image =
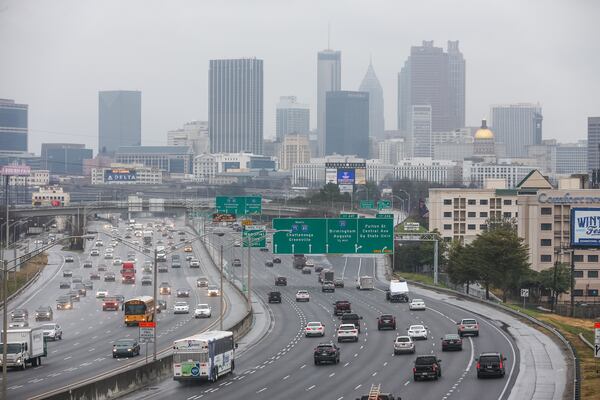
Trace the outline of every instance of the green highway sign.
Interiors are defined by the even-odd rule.
[[[239,215],[254,215],[262,213],[262,196],[216,196],[215,202],[217,213],[225,213]]]
[[[326,254],[330,253],[341,254],[391,254],[393,250],[393,219],[387,218],[314,218],[297,219],[291,218],[275,218],[273,222],[273,227],[276,231],[273,237],[273,254]]]
[[[362,209],[374,209],[375,207],[374,201],[372,200],[361,200],[360,202],[360,206],[358,206]]]
[[[244,229],[242,232],[242,239],[243,247],[266,247],[266,233],[265,226],[248,225],[244,227]]]
[[[376,216],[376,218],[394,218],[394,214],[388,213],[377,213]]]
[[[387,209],[391,208],[391,201],[389,200],[379,200],[377,203],[377,209],[380,210]]]
[[[352,213],[340,213],[340,218],[358,218],[358,214]]]

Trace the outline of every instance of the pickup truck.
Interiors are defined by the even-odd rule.
[[[346,313],[340,316],[340,323],[343,324],[353,324],[357,329],[360,334],[360,320],[362,320],[362,316],[358,316],[357,314],[353,313]]]
[[[43,328],[41,327],[34,328],[7,330],[7,345],[8,349],[6,358],[7,362],[7,367],[19,368],[24,370],[30,364],[35,367],[41,364],[41,357],[45,357],[47,354],[46,342],[44,341]],[[4,334],[1,339],[4,340]],[[2,361],[0,357],[0,366]]]
[[[440,366],[441,360],[434,355],[423,355],[416,358],[413,370],[414,380],[417,381],[423,379],[433,379],[437,380],[442,377],[441,364]]]
[[[351,311],[351,304],[349,301],[345,300],[341,300],[334,303],[333,302],[334,310],[334,315],[338,316],[346,313],[350,313]]]

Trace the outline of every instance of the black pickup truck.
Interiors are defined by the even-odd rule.
[[[434,355],[426,355],[416,357],[413,370],[414,378],[415,382],[422,379],[434,379],[436,380],[442,377],[441,364],[441,360]]]
[[[360,320],[362,320],[362,316],[358,316],[357,314],[353,313],[349,313],[341,315],[340,319],[340,323],[343,324],[354,324],[360,334]]]
[[[333,303],[334,309],[334,315],[338,316],[346,313],[350,313],[351,311],[351,304],[349,301],[345,300],[340,300]]]

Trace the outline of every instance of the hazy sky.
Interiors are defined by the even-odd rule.
[[[515,102],[540,102],[543,108],[544,137],[568,141],[586,138],[586,117],[600,114],[600,0],[457,0],[362,0],[236,0],[153,1],[149,0],[0,0],[0,98],[10,98],[29,105],[29,150],[39,154],[41,142],[76,142],[97,148],[98,90],[142,90],[142,143],[148,145],[165,144],[167,131],[195,119],[207,119],[208,64],[211,58],[257,57],[264,60],[264,137],[274,137],[276,103],[280,95],[296,95],[300,101],[311,104],[311,126],[316,126],[316,53],[327,46],[327,24],[331,23],[331,48],[342,51],[342,90],[357,90],[372,54],[374,67],[384,89],[386,129],[396,129],[397,75],[412,46],[429,39],[446,48],[446,40],[458,40],[467,63],[467,124],[476,125],[489,114],[489,104]]]

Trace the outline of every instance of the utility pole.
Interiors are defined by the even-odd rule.
[[[221,242],[220,247],[220,329],[222,332],[223,328],[224,306],[224,274],[223,267],[224,269],[223,256],[223,245]]]
[[[249,307],[251,308],[251,255],[250,251],[251,247],[251,243],[250,236],[248,236],[247,243],[247,249],[248,247],[247,254],[247,271],[248,275],[247,280],[247,299]]]
[[[5,206],[6,216],[5,214],[6,234],[3,246],[2,258],[3,266],[3,295],[2,293],[3,301],[3,327],[2,372],[2,398],[7,400],[7,357],[8,345],[7,341],[8,321],[7,312],[8,304],[7,306],[8,286],[8,247],[9,225],[9,175],[4,175],[5,185]]]
[[[573,248],[571,251],[570,263],[571,271],[570,293],[570,317],[573,317],[574,315],[575,296],[574,292],[575,288],[575,278],[574,274],[575,270],[575,265],[574,261],[575,251]]]
[[[153,342],[153,361],[156,361],[157,357],[157,329],[158,327],[156,323],[157,317],[157,307],[159,306],[157,296],[158,295],[157,290],[157,251],[155,246],[154,248],[154,252],[153,275],[153,293],[154,301],[153,318],[153,322],[155,322]]]

